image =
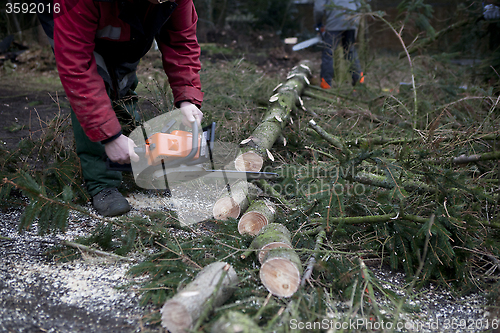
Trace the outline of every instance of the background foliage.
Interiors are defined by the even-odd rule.
[[[458,7],[456,19],[472,19],[471,23],[459,29],[458,38],[450,48],[426,53],[428,43],[412,55],[411,62],[397,54],[375,53],[365,55],[366,86],[353,89],[344,82],[346,71],[340,59],[336,64],[338,73],[333,90],[326,92],[309,88],[304,99],[305,109],[294,109],[293,119],[272,151],[276,161],[268,161],[267,167],[281,174],[280,180],[271,184],[282,196],[265,195],[279,206],[278,222],[284,224],[293,234],[292,241],[304,264],[315,257],[313,278],[290,299],[267,298],[269,292],[260,284],[255,256],[242,260],[240,256],[249,246],[252,238],[238,234],[235,221],[210,220],[191,227],[180,227],[173,212],[145,210],[140,215],[102,220],[90,236],[77,241],[88,246],[97,244],[101,249],[125,256],[138,252],[144,260],[130,270],[130,275],[144,277],[142,303],[153,307],[148,319],[152,329],[159,323],[158,308],[196,275],[200,268],[216,260],[229,261],[238,273],[241,283],[233,297],[199,328],[207,332],[212,323],[229,310],[237,310],[249,316],[266,331],[287,331],[290,318],[311,322],[334,317],[341,321],[354,316],[396,321],[402,312],[411,313],[419,311],[408,302],[415,297],[411,287],[437,283],[460,295],[473,291],[491,294],[494,303],[498,289],[499,171],[498,157],[467,164],[456,164],[452,158],[498,152],[499,129],[498,90],[495,57],[497,48],[485,42],[493,37],[495,23],[477,19],[478,3]],[[68,210],[87,211],[79,205],[86,198],[81,189],[81,178],[64,117],[55,117],[38,140],[23,139],[15,149],[0,149],[2,205],[9,207],[22,203],[25,207],[20,229],[38,226],[39,233],[64,232]],[[265,111],[275,86],[285,79],[286,71],[270,74],[240,56],[240,50],[221,46],[225,61],[205,61],[201,75],[207,97],[204,104],[205,122],[219,122],[218,138],[223,141],[239,142],[249,136]],[[225,29],[232,15],[248,18],[245,24],[258,28],[268,27],[283,34],[296,13],[289,1],[260,1],[245,3],[207,0],[196,5],[203,7],[200,17],[218,29]],[[433,9],[422,1],[403,1],[398,6],[399,16],[391,25],[404,41],[407,29],[424,41],[440,33],[432,24]],[[375,273],[379,269],[388,267],[394,271],[404,271],[409,287],[402,294],[384,286]],[[146,115],[152,117],[171,108],[171,96],[166,82],[159,81],[151,91],[159,109]],[[343,148],[334,147],[307,125],[311,119],[340,141]],[[468,55],[475,58],[480,54],[482,61],[478,66],[461,66],[459,60]],[[363,18],[380,22],[383,13],[366,11]]]

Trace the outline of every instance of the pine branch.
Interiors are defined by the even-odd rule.
[[[326,90],[318,86],[310,85],[309,84],[308,89],[307,89],[302,93],[304,94],[302,95],[332,103],[336,103],[337,101],[336,99],[325,97],[314,93],[310,91],[310,89],[314,89],[332,95],[334,95],[340,98],[347,100],[359,102],[366,104],[368,104],[368,102],[363,101],[353,97],[336,92],[334,89],[330,89]]]
[[[427,223],[429,219],[424,217],[421,217],[416,215],[406,214],[402,214],[401,217],[402,219],[414,222],[421,223]]]
[[[358,147],[364,145],[372,146],[375,145],[379,145],[383,146],[404,144],[416,142],[423,142],[428,140],[428,134],[422,131],[418,131],[421,135],[421,137],[405,138],[388,138],[381,136],[375,136],[371,138],[357,138],[354,140],[344,142],[349,146],[353,146]],[[489,134],[480,135],[476,137],[467,138],[466,141],[473,140],[500,140],[500,135],[497,133],[487,133]],[[439,142],[447,142],[459,139],[458,135],[447,135],[445,136],[439,136]]]
[[[318,153],[334,161],[338,161],[338,159],[332,155],[315,148],[309,146],[305,146],[304,148],[309,149]],[[306,131],[308,133],[312,133],[316,134],[317,133],[313,130],[309,128],[307,128]]]
[[[462,155],[449,159],[435,159],[427,160],[426,162],[438,164],[450,163],[459,164],[465,164],[482,161],[493,160],[500,160],[500,151],[494,151],[480,154],[468,155]]]
[[[339,138],[327,132],[321,127],[313,120],[311,119],[309,122],[309,126],[315,130],[320,136],[335,147],[340,150],[345,154],[347,155],[351,155],[352,153],[348,148],[344,146]]]
[[[96,255],[108,257],[116,260],[123,261],[131,261],[131,262],[135,261],[134,259],[121,256],[111,253],[106,252],[91,248],[87,246],[80,244],[68,241],[63,241],[62,240],[61,245],[72,247],[86,252],[92,253]]]
[[[347,175],[344,178],[351,181],[356,182],[367,185],[385,188],[388,189],[392,189],[396,186],[385,177],[369,173],[364,173],[355,176]],[[409,181],[402,181],[401,186],[407,191],[415,191],[418,193],[436,193],[438,189],[431,187],[426,184],[421,182]]]
[[[316,262],[316,254],[319,250],[323,243],[323,241],[326,236],[326,232],[324,229],[320,229],[318,233],[316,239],[316,244],[314,250],[315,251],[311,256],[308,262],[307,268],[306,269],[303,275],[300,286],[304,286],[307,279],[308,280],[309,280],[312,274],[314,266]]]
[[[364,216],[346,217],[330,217],[329,222],[336,224],[342,223],[353,225],[360,224],[373,223],[386,222],[397,217],[397,213],[389,213],[391,214],[377,215]],[[323,222],[326,218],[314,218],[309,220],[312,222]],[[314,233],[319,233],[322,227],[318,227]]]
[[[102,220],[103,222],[107,222],[116,224],[116,221],[102,216],[97,215],[87,211],[80,207],[64,202],[52,199],[47,197],[42,194],[35,191],[27,187],[21,186],[10,180],[4,177],[3,182],[5,184],[9,184],[15,187],[15,188],[31,194],[36,197],[51,204],[57,205],[72,210],[76,211],[89,216],[96,219]]]
[[[328,97],[323,96],[312,92],[308,89],[306,89],[303,93],[303,95],[309,97],[324,101],[331,103],[336,103],[336,99]],[[311,88],[324,91],[333,94],[330,90],[325,90],[319,87],[311,86],[308,87]],[[345,95],[338,94],[334,94],[344,99],[355,100]]]
[[[253,319],[258,321],[261,317],[264,310],[268,304],[273,294],[270,291],[264,301],[263,305],[261,306],[257,312],[253,317]]]
[[[273,186],[271,186],[265,179],[261,179],[257,181],[258,186],[266,193],[272,196],[282,203],[285,206],[291,209],[297,208],[282,196],[279,192],[275,190]]]
[[[346,144],[350,146],[354,146],[358,147],[364,145],[370,146],[377,145],[384,145],[382,146],[395,145],[404,144],[414,142],[419,142],[423,140],[419,137],[409,138],[394,139],[396,138],[385,138],[381,136],[377,136],[372,138],[359,138],[350,141],[346,141]]]
[[[435,33],[434,36],[425,38],[420,40],[420,42],[413,45],[408,48],[407,53],[412,54],[419,50],[424,48],[428,46],[445,34],[450,31],[475,22],[479,19],[475,17],[473,17],[468,19],[460,21],[449,26]],[[405,58],[406,53],[404,52],[399,53],[399,59]]]
[[[364,173],[363,174],[354,176],[349,175],[345,175],[344,179],[351,181],[356,182],[367,185],[385,188],[388,189],[392,189],[396,186],[392,183],[385,177],[373,174]],[[406,191],[410,192],[414,191],[421,194],[428,193],[433,194],[438,193],[439,189],[430,186],[422,182],[408,181],[404,181],[400,184]],[[498,196],[489,195],[484,193],[475,193],[475,194],[493,204],[497,203]],[[449,189],[449,193],[460,194],[461,190],[456,188]]]

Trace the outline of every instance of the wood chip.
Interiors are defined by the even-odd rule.
[[[253,138],[249,138],[242,140],[240,143],[240,145],[244,145],[253,140],[251,139]]]
[[[274,162],[275,160],[275,158],[274,157],[268,149],[266,149],[267,154],[270,160]]]

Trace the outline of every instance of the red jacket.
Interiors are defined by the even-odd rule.
[[[198,105],[202,103],[203,95],[198,71],[201,67],[199,59],[200,49],[196,36],[197,15],[192,0],[180,0],[154,5],[144,0],[95,0],[55,0],[60,6],[60,12],[54,14],[54,50],[60,79],[76,116],[90,140],[95,142],[105,140],[119,133],[121,127],[111,105],[103,79],[98,73],[94,51],[99,50],[99,54],[109,61],[119,61],[133,62],[138,61],[149,49],[155,37],[162,55],[163,66],[173,93],[175,104],[186,100]]]

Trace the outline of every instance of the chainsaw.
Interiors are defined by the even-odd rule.
[[[312,38],[297,44],[292,47],[292,50],[295,51],[301,50],[311,46],[319,43],[323,43],[323,40],[321,36],[317,36],[313,38]]]
[[[294,51],[298,51],[309,47],[316,44],[325,44],[323,40],[324,38],[325,28],[320,25],[319,25],[315,27],[315,31],[316,31],[318,35],[317,36],[297,44],[292,47],[293,52]]]
[[[139,161],[128,164],[120,164],[106,160],[107,170],[132,172],[138,186],[149,189],[156,188],[168,188],[168,183],[189,181],[203,177],[224,179],[226,183],[230,179],[243,179],[247,180],[266,179],[272,179],[278,177],[278,173],[229,170],[215,170],[213,156],[216,122],[203,128],[200,136],[198,126],[193,123],[192,132],[184,130],[170,130],[177,121],[173,118],[165,125],[161,131],[153,134],[146,138],[144,145],[134,148],[135,153],[140,157]],[[205,164],[210,164],[212,168],[206,169]]]

